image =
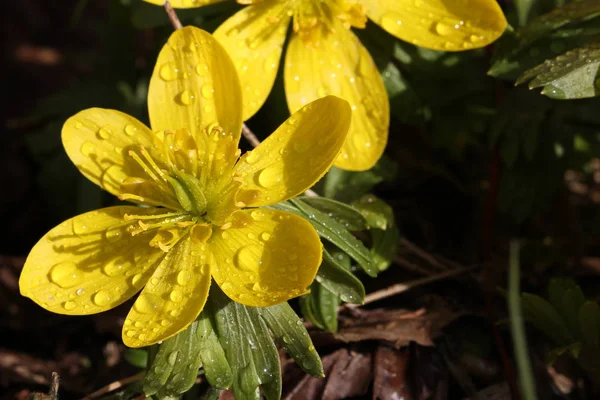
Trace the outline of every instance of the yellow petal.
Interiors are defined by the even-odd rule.
[[[264,103],[273,85],[277,72],[288,25],[291,17],[287,13],[289,5],[284,2],[265,1],[256,5],[246,7],[224,22],[214,33],[215,38],[225,47],[232,58],[238,72],[242,88],[243,102],[243,119],[247,120],[257,112]]]
[[[170,5],[174,8],[195,8],[217,3],[218,3],[224,0],[169,0]],[[165,0],[143,0],[149,3],[162,6],[165,2]]]
[[[127,206],[100,209],[80,215],[66,221],[49,231],[32,249],[25,263],[19,282],[21,294],[30,298],[45,309],[59,314],[78,315],[98,313],[115,307],[132,297],[149,279],[156,265],[164,256],[163,252],[148,246],[151,235],[143,233],[133,237],[125,230],[123,214],[151,215],[162,211],[156,209]]]
[[[364,1],[368,17],[393,35],[401,39],[422,47],[447,51],[461,51],[485,46],[492,42],[502,35],[507,25],[506,19],[496,0],[417,0],[413,2],[403,2],[399,4],[397,0]]]
[[[190,234],[168,252],[135,302],[126,319],[123,329],[123,343],[130,347],[142,347],[165,340],[183,330],[196,319],[203,308],[207,298],[210,284],[210,255],[206,250],[206,244],[197,241]]]
[[[91,108],[80,112],[67,120],[63,126],[62,133],[62,142],[68,156],[84,176],[110,193],[119,196],[126,192],[138,194],[140,198],[131,200],[142,204],[163,206],[175,209],[179,208],[178,202],[169,190],[162,190],[150,179],[145,171],[130,154],[131,151],[138,152],[140,146],[146,149],[154,160],[160,163],[163,157],[161,153],[156,151],[154,146],[158,138],[145,125],[129,115],[115,110],[96,108]],[[140,179],[124,188],[122,185],[127,178],[144,178]]]
[[[298,195],[316,183],[330,168],[346,138],[350,123],[351,111],[347,102],[334,96],[328,96],[308,104],[294,114],[254,150],[245,154],[237,164],[234,171],[242,178],[243,185],[237,199],[249,206],[263,206],[277,203]]]
[[[337,24],[334,32],[324,32],[318,45],[312,46],[305,44],[298,35],[293,35],[287,51],[284,75],[286,96],[289,108],[293,112],[307,103],[329,94],[338,96],[348,101],[352,109],[352,123],[345,143],[335,165],[341,168],[358,171],[372,167],[380,157],[387,142],[389,123],[389,101],[380,74],[369,53],[352,32]]]
[[[314,278],[322,258],[322,247],[317,234],[311,224],[301,217],[286,212],[264,209],[238,211],[237,217],[243,222],[226,230],[217,230],[208,242],[215,260],[212,272],[213,277],[223,291],[232,299],[243,304],[253,306],[270,306],[304,294]]]
[[[219,125],[225,132],[234,135],[237,142],[241,133],[242,119],[242,102],[240,85],[235,68],[225,49],[208,33],[195,27],[185,27],[174,32],[159,54],[149,86],[148,103],[151,126],[154,131],[188,129],[196,137],[205,133],[212,126]]]

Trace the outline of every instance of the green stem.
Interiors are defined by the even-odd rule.
[[[519,259],[520,245],[518,241],[514,240],[510,244],[509,286],[508,288],[508,305],[513,343],[513,348],[516,359],[517,368],[519,373],[519,382],[521,387],[522,397],[525,400],[537,400],[535,385],[528,349],[527,340],[525,332],[525,328],[521,305],[520,280],[520,264]]]

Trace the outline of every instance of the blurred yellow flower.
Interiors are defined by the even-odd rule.
[[[312,225],[300,217],[284,212],[258,208],[286,200],[308,189],[331,167],[344,142],[349,128],[351,111],[347,101],[330,96],[308,104],[292,116],[257,148],[241,156],[238,147],[242,123],[241,91],[234,65],[224,49],[211,35],[197,28],[187,27],[173,33],[159,55],[149,87],[148,103],[152,130],[134,118],[118,111],[94,108],[85,110],[68,119],[63,127],[62,140],[69,157],[87,178],[121,199],[133,201],[145,207],[127,206],[109,207],[77,216],[52,229],[31,249],[19,281],[21,293],[51,312],[73,315],[93,314],[113,308],[127,300],[144,287],[127,317],[123,330],[123,341],[127,346],[138,347],[162,341],[184,329],[198,317],[206,302],[212,277],[224,292],[235,301],[252,306],[269,306],[303,294],[314,278],[322,257],[322,245]]]
[[[284,79],[288,107],[292,113],[309,102],[330,94],[346,99],[351,105],[353,111],[352,122],[348,139],[334,165],[349,170],[364,170],[370,168],[380,158],[387,142],[389,122],[389,102],[380,74],[369,53],[349,28],[364,28],[368,17],[392,35],[419,46],[446,51],[461,51],[485,46],[499,37],[506,27],[506,19],[495,0],[239,0],[240,4],[252,4],[232,16],[215,31],[214,35],[226,48],[231,56],[239,73],[243,91],[244,121],[255,114],[264,103],[274,83],[288,27],[292,20],[293,32],[285,58]],[[215,3],[223,0],[170,0],[172,7],[189,8]],[[163,4],[165,0],[144,0],[156,4]]]

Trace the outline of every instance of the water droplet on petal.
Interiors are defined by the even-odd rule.
[[[125,258],[121,256],[117,256],[117,257],[111,260],[105,264],[102,268],[102,270],[107,276],[112,277],[120,275],[124,273],[125,268],[127,265]]]
[[[65,310],[70,311],[74,310],[76,307],[76,303],[72,301],[68,301],[64,303],[63,302],[63,306]]]
[[[259,172],[258,181],[259,185],[265,188],[269,188],[281,182],[281,177],[280,170],[275,167],[268,167]]]
[[[160,304],[160,299],[155,295],[147,293],[142,293],[137,299],[134,304],[134,309],[140,313],[148,314],[154,312],[158,309],[158,305]]]
[[[137,127],[131,124],[129,124],[125,126],[125,133],[129,136],[133,136],[136,134],[137,128]]]
[[[213,98],[214,96],[214,89],[212,85],[213,84],[207,83],[203,85],[201,89],[201,93],[203,97],[209,100]]]
[[[181,301],[183,297],[183,293],[179,290],[174,290],[170,293],[169,297],[173,302],[177,302]]]
[[[207,75],[209,71],[208,68],[209,67],[205,64],[198,64],[195,69],[196,73],[201,76]]]
[[[111,130],[109,128],[103,127],[104,128],[100,128],[97,133],[97,137],[100,139],[106,140],[110,138],[111,134]]]
[[[186,270],[181,270],[177,275],[176,280],[179,285],[184,285],[188,282],[191,277],[191,276],[190,272]]]
[[[119,228],[110,228],[105,231],[105,235],[106,239],[110,242],[115,242],[119,240],[122,236],[122,230]]]
[[[141,285],[142,274],[137,274],[133,276],[131,280],[132,285],[136,288],[139,288]]]
[[[268,241],[270,239],[271,235],[267,232],[262,232],[260,236],[261,240],[266,241]]]
[[[159,76],[164,80],[167,81],[171,81],[177,79],[179,72],[179,71],[176,65],[172,62],[170,62],[163,64],[160,68],[159,72]]]
[[[103,307],[107,305],[111,302],[111,296],[109,292],[105,290],[101,290],[97,292],[97,293],[93,295],[92,300],[97,306]]]
[[[178,95],[177,99],[179,103],[183,105],[188,106],[194,102],[195,98],[194,94],[192,92],[188,90],[184,90]]]
[[[73,287],[82,283],[84,279],[82,272],[78,270],[77,266],[75,263],[68,261],[55,264],[50,270],[48,276],[49,280],[53,283],[63,288],[68,288]]]
[[[93,154],[95,153],[96,149],[94,145],[90,142],[84,142],[81,147],[80,150],[80,151],[84,156],[89,157]]]

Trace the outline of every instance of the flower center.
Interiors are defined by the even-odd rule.
[[[364,7],[359,0],[287,0],[290,7],[289,13],[294,17],[293,29],[306,43],[317,44],[322,33],[335,31],[335,27],[339,25],[338,22],[346,29],[350,29],[350,27],[364,28],[367,20]]]
[[[240,154],[236,143],[231,135],[224,133],[221,127],[214,125],[207,131],[194,136],[187,130],[157,132],[153,146],[135,146],[128,150],[129,158],[126,163],[124,174],[130,177],[121,180],[121,199],[162,207],[157,209],[157,214],[126,215],[124,219],[130,225],[126,228],[130,234],[135,235],[150,231],[156,232],[148,244],[153,247],[157,247],[167,252],[184,236],[189,232],[195,240],[206,241],[210,235],[210,224],[220,225],[222,230],[227,228],[227,222],[234,212],[246,205],[236,198],[241,184],[232,174],[232,170]]]

